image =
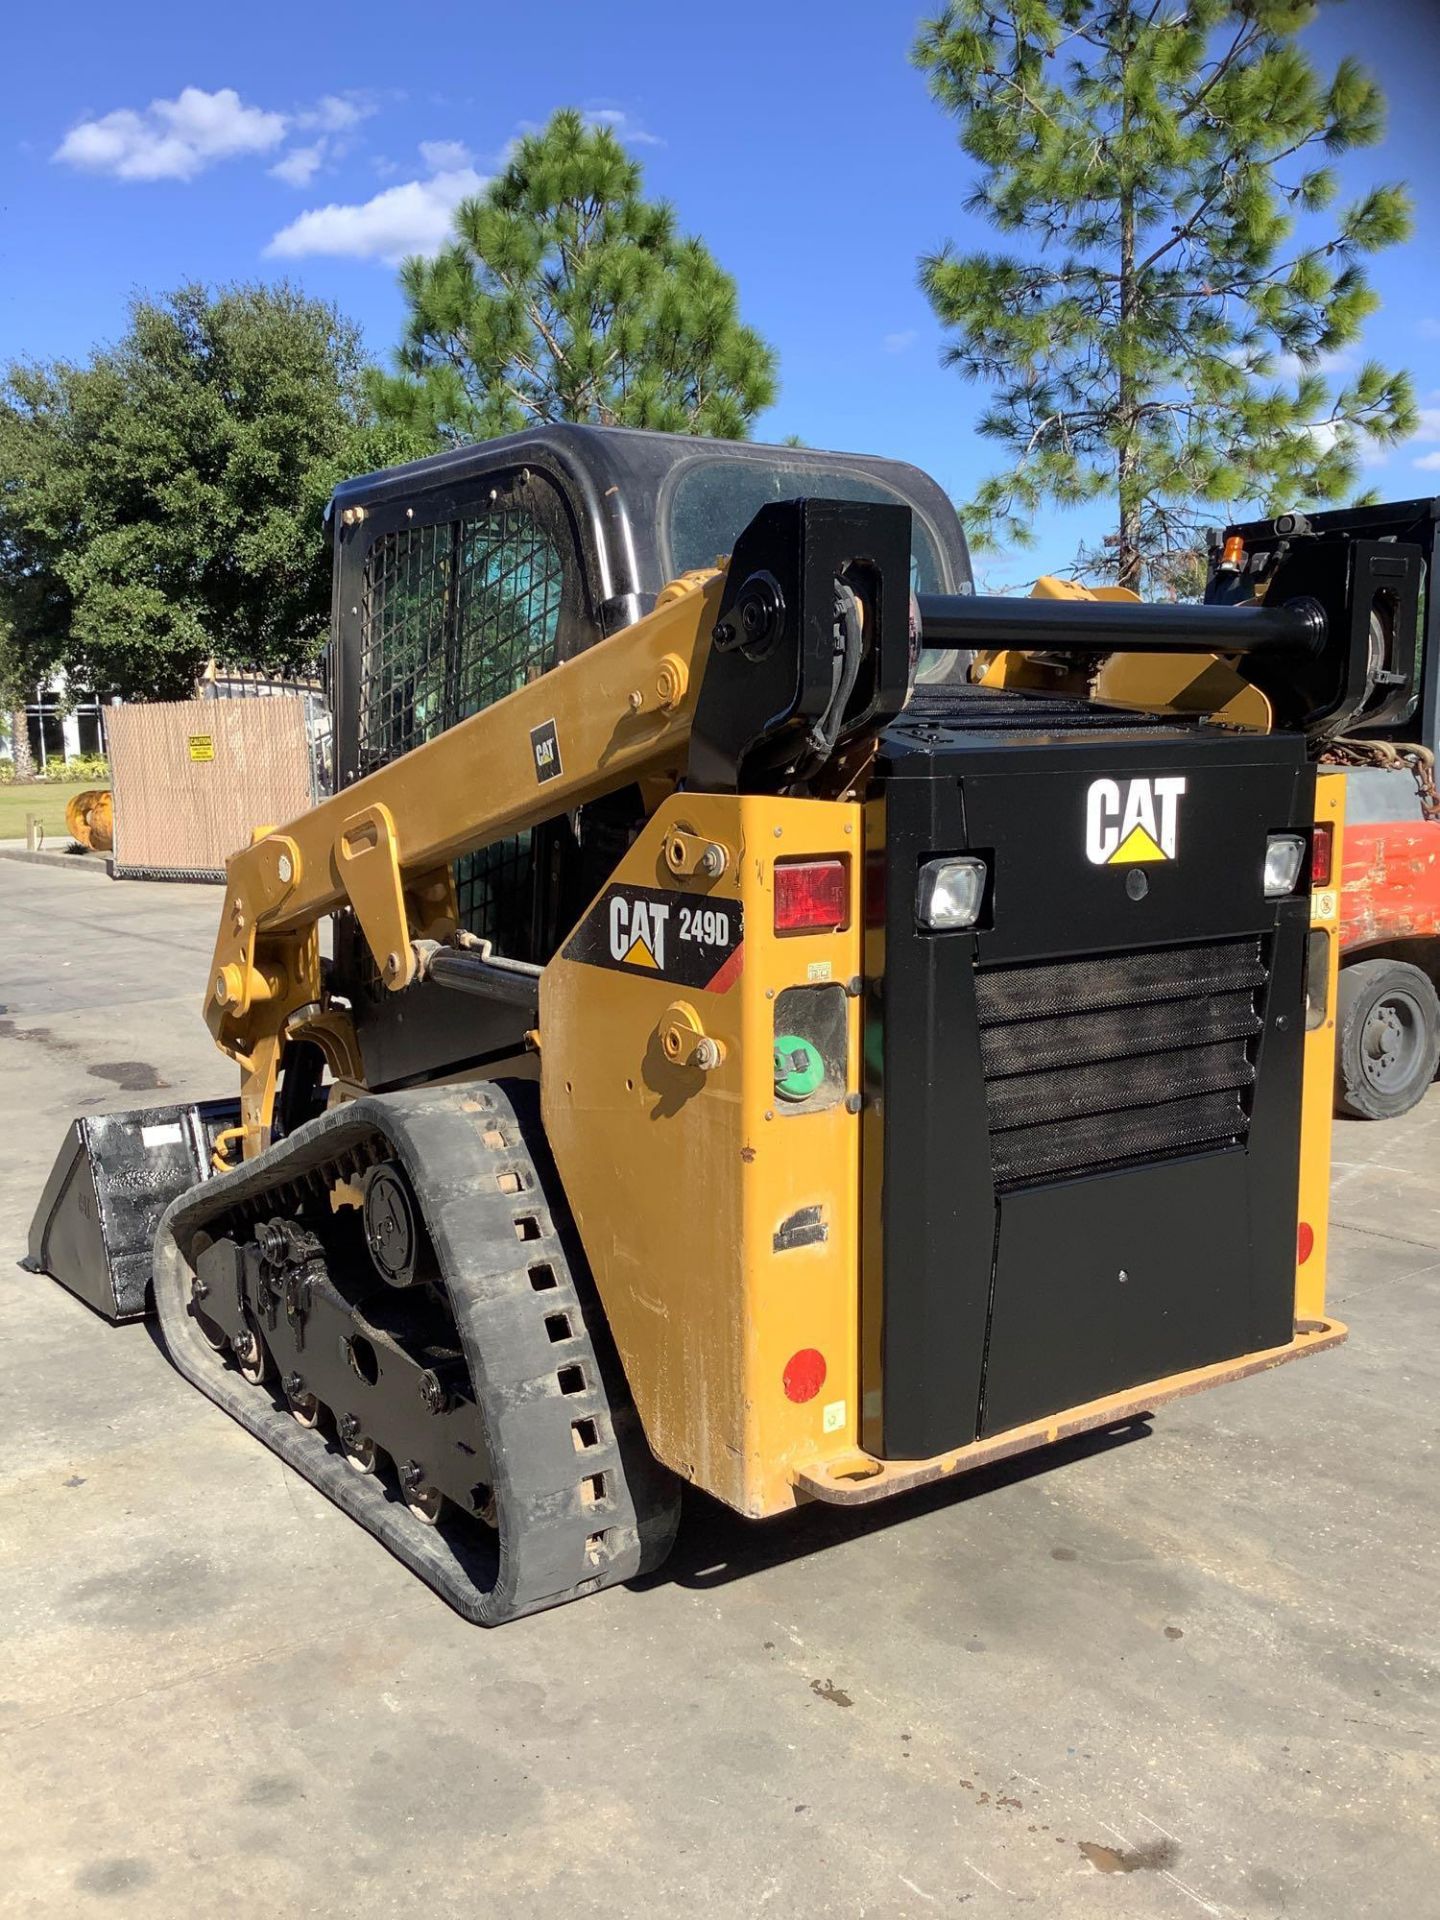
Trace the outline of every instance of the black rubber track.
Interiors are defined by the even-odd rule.
[[[679,1514],[679,1484],[649,1453],[541,1138],[535,1087],[521,1083],[484,1082],[365,1097],[326,1113],[250,1162],[179,1197],[161,1219],[155,1246],[154,1291],[159,1321],[172,1362],[188,1379],[374,1535],[470,1621],[491,1626],[571,1600],[658,1566],[669,1552]],[[292,1211],[298,1182],[321,1175],[379,1141],[403,1165],[420,1202],[457,1323],[487,1441],[498,1525],[494,1532],[466,1514],[433,1529],[416,1520],[383,1476],[357,1476],[321,1430],[303,1431],[270,1392],[246,1382],[210,1348],[190,1312],[192,1253],[201,1230],[248,1238],[255,1220]],[[555,1344],[544,1322],[567,1309],[574,1334]],[[548,1268],[555,1285],[535,1290],[533,1268]],[[584,1495],[603,1474],[604,1498],[594,1505]]]

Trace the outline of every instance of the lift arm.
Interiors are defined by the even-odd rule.
[[[665,590],[653,613],[333,796],[286,826],[265,830],[228,862],[226,895],[210,973],[205,1016],[216,1041],[242,1068],[242,1124],[238,1131],[247,1158],[268,1144],[280,1052],[287,1035],[317,1043],[337,1077],[360,1079],[359,1055],[348,1017],[323,1006],[316,927],[321,917],[352,908],[389,989],[399,992],[416,976],[415,938],[447,938],[457,923],[451,861],[647,775],[677,774],[683,767],[712,627],[718,616],[725,575],[714,570],[686,576]]]

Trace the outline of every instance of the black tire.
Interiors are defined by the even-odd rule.
[[[1430,977],[1412,964],[1377,958],[1352,964],[1340,971],[1337,998],[1336,1106],[1338,1112],[1355,1118],[1390,1119],[1407,1112],[1418,1103],[1434,1079],[1440,1057],[1440,1001]]]

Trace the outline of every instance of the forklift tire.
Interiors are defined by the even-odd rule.
[[[1336,1112],[1355,1118],[1382,1119],[1395,1118],[1416,1106],[1434,1079],[1440,1058],[1440,1001],[1430,977],[1414,965],[1387,959],[1360,961],[1342,968],[1339,976],[1337,1006]]]

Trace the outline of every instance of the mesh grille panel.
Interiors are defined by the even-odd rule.
[[[564,554],[527,507],[501,505],[463,519],[396,531],[378,538],[366,554],[358,725],[360,774],[369,773],[521,687],[553,666],[566,580]],[[532,839],[526,833],[458,860],[455,874],[462,926],[510,952],[524,951],[528,936],[532,873]]]
[[[1253,938],[1189,948],[999,969],[976,975],[994,1176],[1001,1189],[1025,1180],[1087,1172],[1180,1153],[1200,1145],[1245,1141],[1254,1078],[1253,1043],[1262,1028],[1267,973],[1262,941]]]

